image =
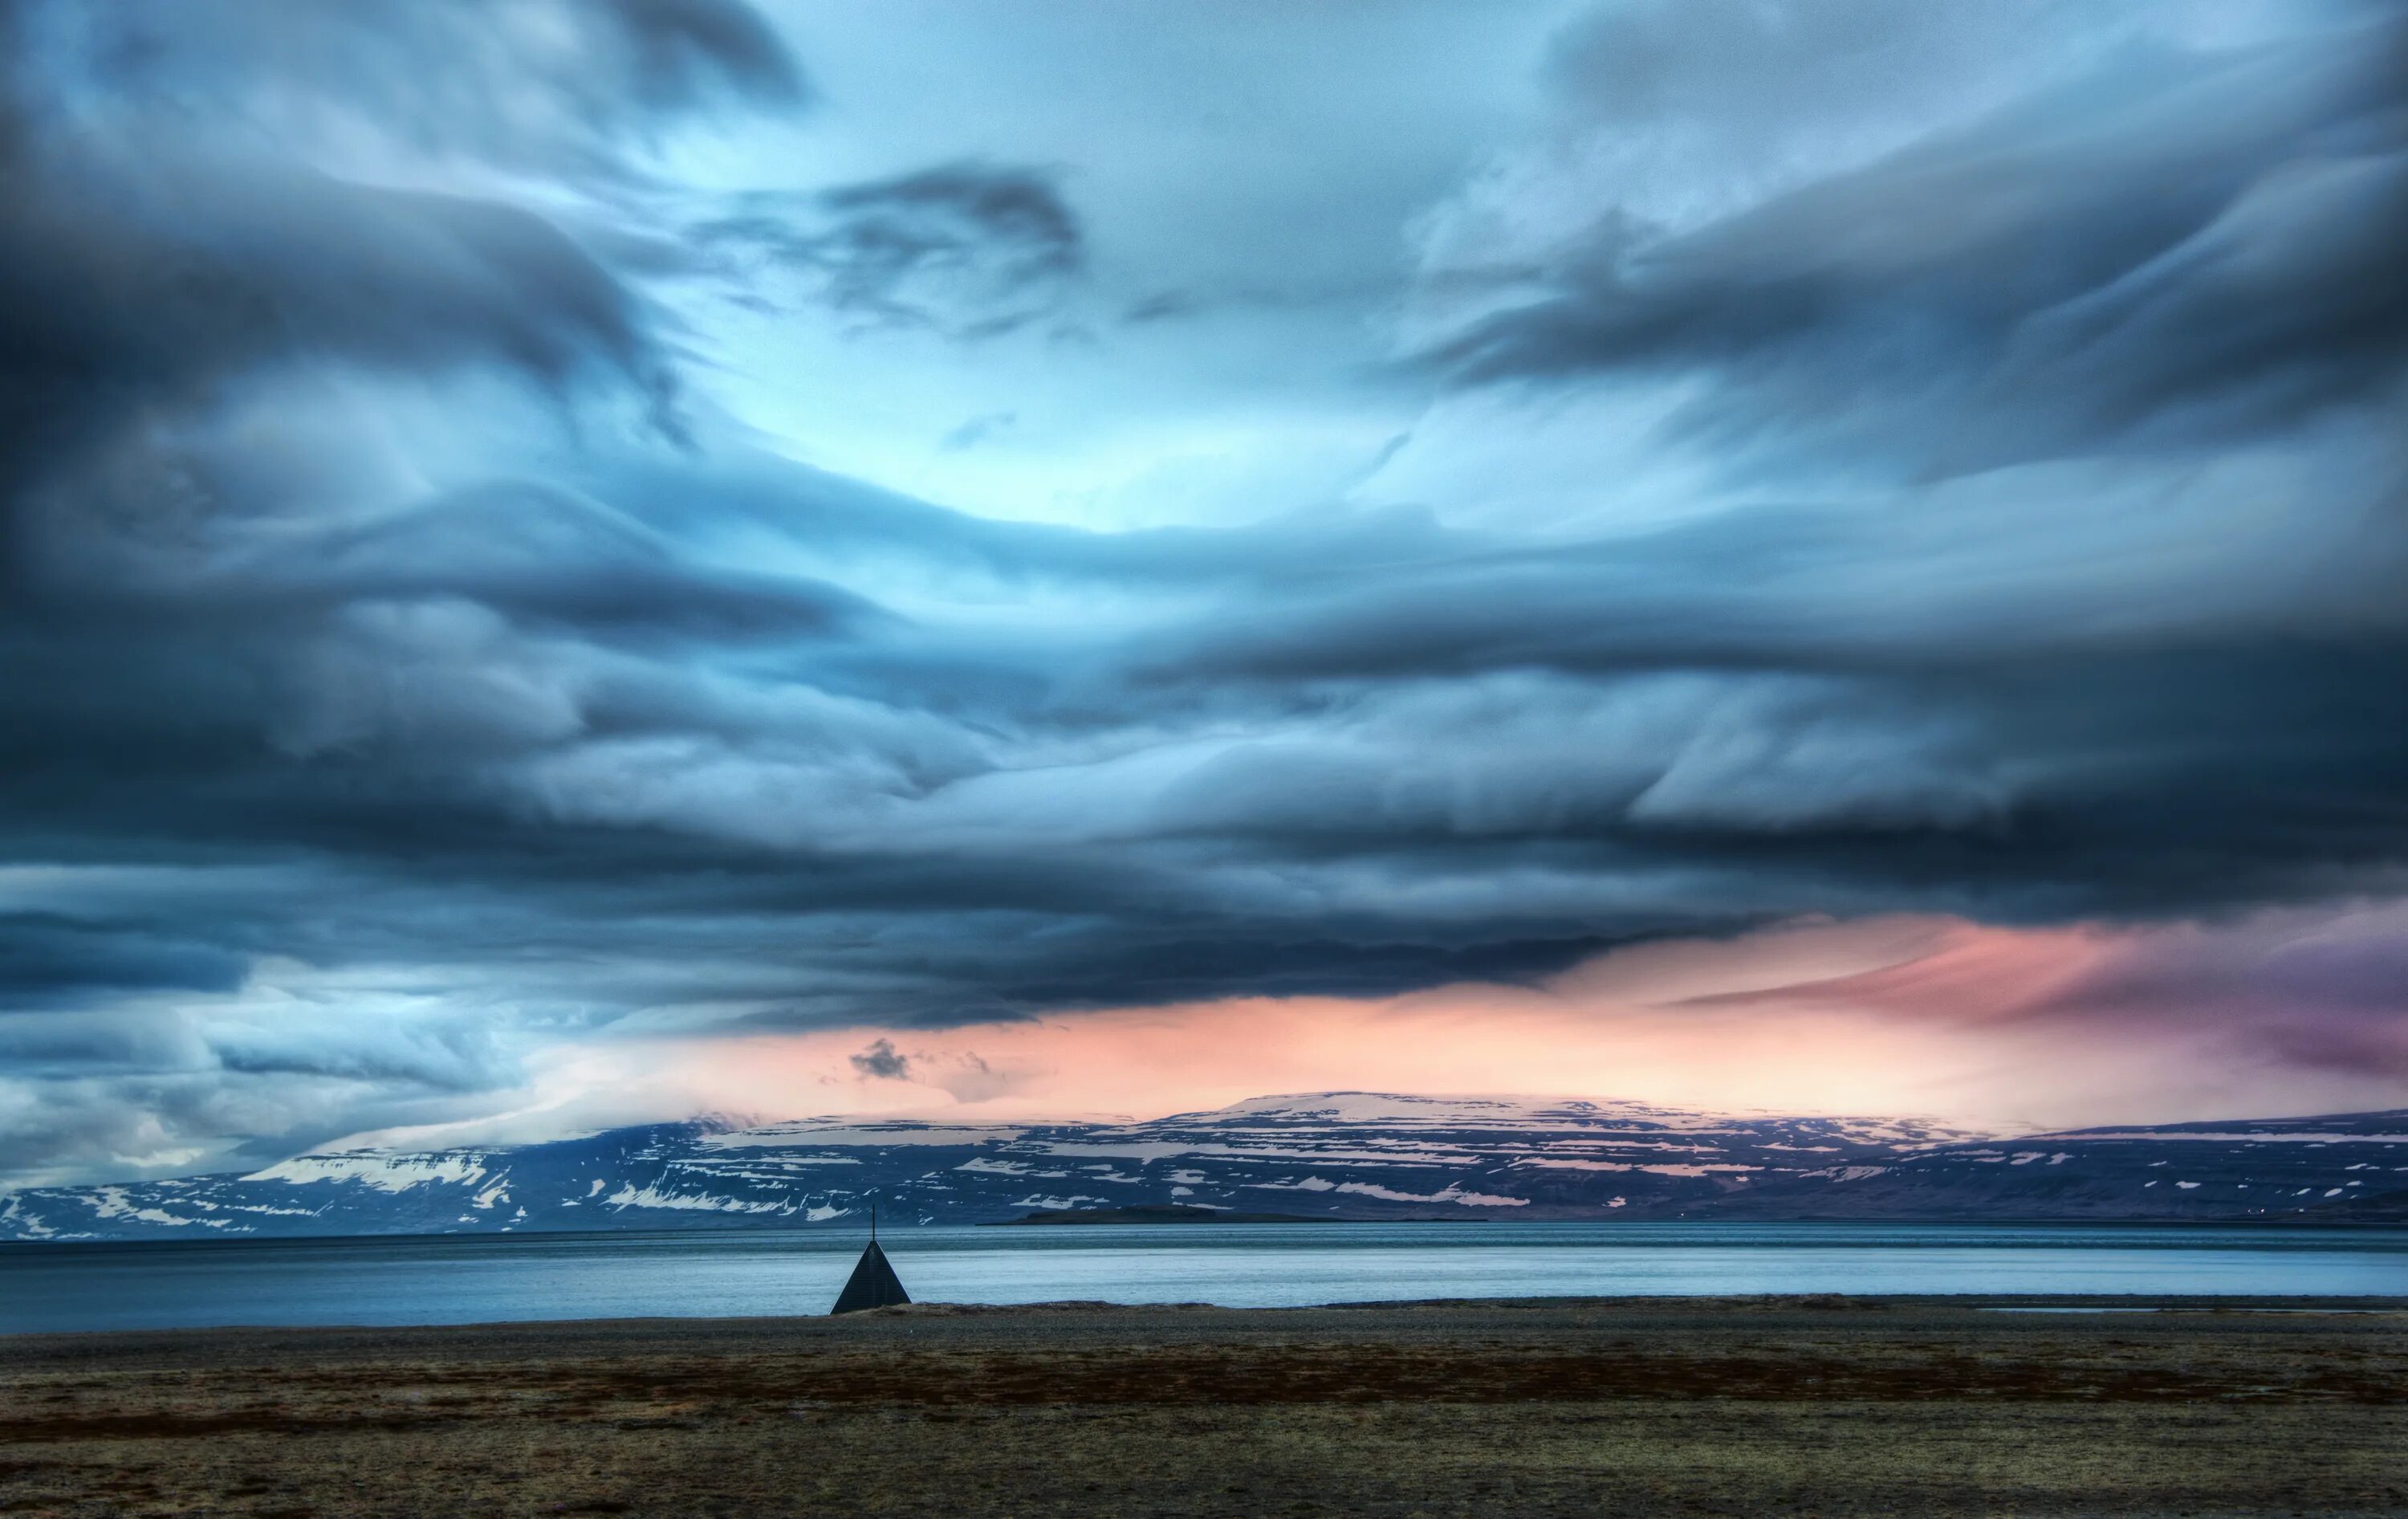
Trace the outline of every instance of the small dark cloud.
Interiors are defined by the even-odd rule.
[[[897,1053],[889,1039],[881,1037],[864,1050],[850,1056],[849,1061],[864,1078],[882,1080],[906,1080],[912,1067],[910,1058]]]
[[[755,197],[750,208],[699,226],[695,235],[707,243],[750,250],[803,277],[815,298],[867,327],[925,328],[963,340],[999,336],[1057,314],[1087,267],[1084,229],[1051,174],[1036,168],[969,161],[827,190],[806,199]]]
[[[1177,322],[1226,312],[1266,316],[1378,306],[1393,298],[1393,293],[1386,284],[1355,280],[1301,281],[1293,279],[1280,283],[1244,283],[1211,289],[1178,289],[1159,291],[1130,302],[1121,308],[1118,320],[1133,327]]]
[[[968,419],[944,435],[939,444],[939,451],[950,452],[965,451],[978,447],[1010,431],[1018,424],[1017,411],[1003,410],[984,413]]]
[[[1134,325],[1179,320],[1192,315],[1204,308],[1206,303],[1189,293],[1176,290],[1161,292],[1131,303],[1123,312],[1123,320]]]

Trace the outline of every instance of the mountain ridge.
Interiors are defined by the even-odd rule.
[[[1032,1211],[1182,1207],[1370,1220],[1463,1211],[1464,1217],[1948,1220],[2408,1222],[2408,1111],[2112,1126],[1998,1137],[1914,1119],[1714,1112],[1599,1099],[1327,1092],[1250,1098],[1221,1109],[1128,1122],[975,1124],[853,1116],[791,1120],[730,1129],[716,1116],[530,1143],[309,1153],[250,1172],[0,1192],[0,1240],[16,1241],[795,1225],[851,1220],[874,1201],[894,1223],[1001,1223]]]

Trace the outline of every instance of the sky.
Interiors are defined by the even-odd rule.
[[[7,0],[0,36],[0,1185],[249,1168],[322,1144],[528,1138],[695,1114],[1158,1115],[1283,1090],[1511,1091],[2040,1127],[2408,1105],[2408,7],[2357,0],[1542,0],[1089,5],[1069,0],[417,0],[122,6]]]

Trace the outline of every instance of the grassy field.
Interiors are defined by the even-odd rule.
[[[904,1309],[836,1320],[654,1321],[394,1330],[234,1330],[0,1339],[0,1512],[15,1514],[1154,1514],[2408,1513],[2408,1312],[2239,1312],[2206,1304],[2155,1314],[2011,1315],[1934,1299],[1649,1300],[1447,1304],[1281,1311],[1166,1308]]]

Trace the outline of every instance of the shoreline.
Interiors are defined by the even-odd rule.
[[[802,1326],[904,1319],[915,1322],[1034,1318],[1066,1315],[1297,1316],[1444,1311],[1626,1312],[1756,1311],[1864,1311],[1915,1309],[2028,1316],[2153,1315],[2172,1318],[2323,1315],[2408,1319],[2408,1285],[2396,1294],[2172,1294],[2139,1292],[2051,1293],[1836,1293],[1549,1295],[1349,1300],[1270,1306],[1236,1306],[1204,1302],[1127,1302],[1084,1298],[1012,1303],[924,1300],[841,1316],[816,1310],[787,1314],[598,1316],[380,1323],[373,1321],[307,1324],[262,1322],[72,1329],[0,1329],[0,1350],[22,1350],[47,1342],[143,1341],[224,1337],[399,1337],[480,1334],[674,1333],[702,1338]]]
[[[1743,1229],[1794,1225],[1872,1230],[1891,1228],[2255,1231],[2274,1230],[2320,1236],[2408,1231],[2408,1217],[2291,1219],[2249,1217],[2196,1219],[2060,1217],[1881,1218],[1840,1215],[1755,1218],[1616,1217],[1569,1216],[1525,1218],[1460,1217],[1250,1219],[1240,1221],[1250,1229],[1309,1225],[1382,1226],[1476,1224],[1515,1228],[1589,1227],[1638,1230],[1675,1228]],[[634,1228],[411,1231],[358,1234],[195,1235],[177,1239],[0,1239],[0,1255],[85,1248],[174,1250],[195,1248],[428,1242],[508,1244],[514,1241],[627,1239],[673,1240],[684,1237],[768,1235],[867,1239],[866,1223],[831,1221],[819,1224],[768,1224],[716,1223]],[[889,1222],[884,1227],[890,1235],[937,1231],[984,1231],[1028,1226],[1126,1227],[1177,1233],[1206,1221],[1125,1220],[1087,1221],[1010,1219],[964,1223]]]
[[[2296,1295],[2112,1293],[1818,1293],[1534,1296],[1352,1300],[1277,1306],[1232,1306],[1203,1302],[1133,1302],[1072,1298],[1025,1303],[923,1301],[838,1315],[818,1311],[769,1315],[570,1317],[394,1324],[246,1324],[72,1330],[0,1331],[0,1347],[39,1352],[45,1342],[205,1340],[215,1337],[392,1338],[498,1335],[540,1337],[680,1335],[695,1340],[794,1330],[811,1326],[1067,1320],[1087,1315],[1138,1321],[1155,1315],[1189,1326],[1212,1315],[1232,1322],[1333,1315],[1553,1312],[1649,1315],[1733,1312],[1858,1313],[1912,1311],[2028,1314],[2143,1313],[2170,1318],[2323,1315],[2408,1319],[2408,1285],[2397,1294]]]

